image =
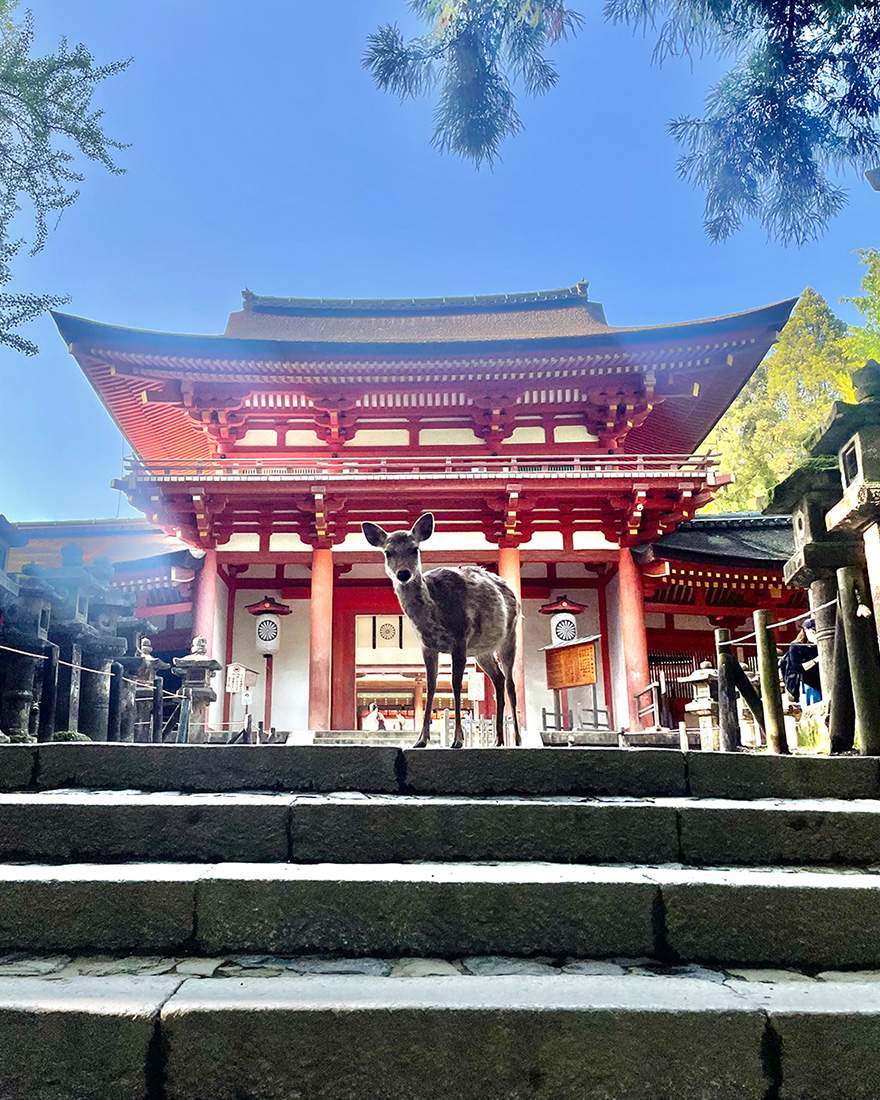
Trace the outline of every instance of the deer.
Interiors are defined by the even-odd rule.
[[[496,700],[496,722],[495,747],[503,747],[505,688],[511,707],[516,745],[522,744],[513,674],[517,643],[517,626],[522,610],[514,592],[503,579],[478,566],[446,567],[422,571],[420,547],[434,532],[434,515],[423,513],[410,530],[389,533],[376,523],[364,522],[361,527],[368,543],[384,552],[385,570],[392,581],[401,609],[412,624],[420,640],[426,672],[426,698],[421,732],[413,747],[422,749],[429,744],[431,717],[440,653],[451,653],[455,720],[452,748],[462,748],[464,738],[461,717],[461,690],[466,661],[471,655],[493,683]]]

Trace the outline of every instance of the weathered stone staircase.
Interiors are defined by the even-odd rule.
[[[880,1096],[880,759],[820,759],[616,749],[405,751],[392,748],[50,744],[0,747],[0,1099],[11,1100],[717,1100],[844,1100]]]

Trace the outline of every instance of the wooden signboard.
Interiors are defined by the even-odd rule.
[[[569,644],[557,645],[545,648],[547,688],[551,690],[559,690],[582,686],[592,685],[596,683],[596,671],[595,640],[577,640]]]

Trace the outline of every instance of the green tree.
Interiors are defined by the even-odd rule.
[[[91,108],[95,85],[127,68],[128,60],[98,66],[83,44],[70,48],[64,38],[55,53],[32,58],[33,22],[29,12],[22,23],[12,22],[13,3],[0,1],[0,342],[31,355],[39,349],[15,330],[49,308],[68,300],[52,294],[14,293],[6,289],[12,278],[12,263],[26,241],[14,235],[16,218],[24,203],[33,215],[34,232],[29,254],[37,254],[46,244],[51,219],[56,219],[76,201],[83,176],[76,166],[77,155],[98,162],[114,174],[123,171],[113,161],[113,152],[125,147],[104,134],[101,111]]]
[[[731,58],[731,70],[708,92],[703,118],[680,117],[669,124],[671,135],[685,147],[678,173],[706,193],[704,227],[711,240],[722,241],[738,231],[745,219],[759,219],[774,240],[800,244],[818,235],[846,202],[846,191],[830,177],[844,168],[863,170],[880,161],[880,0],[606,0],[604,9],[607,20],[657,32],[656,61],[709,51]],[[508,77],[520,75],[529,93],[547,91],[559,76],[542,54],[545,46],[575,30],[579,18],[559,0],[411,0],[409,7],[432,27],[426,37],[406,43],[397,26],[386,25],[370,38],[364,62],[380,87],[404,97],[425,94],[441,83],[440,101],[435,114],[434,144],[480,163],[494,160],[501,140],[521,129]]]
[[[858,364],[850,356],[846,342],[846,325],[836,317],[820,294],[808,286],[801,297],[772,354],[759,367],[706,442],[721,455],[721,471],[735,475],[733,484],[722,490],[706,511],[724,512],[756,510],[764,506],[771,489],[808,456],[806,442],[825,419],[834,400],[853,400],[850,372]]]
[[[845,347],[848,354],[860,365],[870,358],[880,361],[880,250],[873,248],[857,252],[866,268],[861,283],[862,294],[842,300],[855,305],[866,321],[862,327],[850,327],[845,340]]]

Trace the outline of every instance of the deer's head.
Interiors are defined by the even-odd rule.
[[[367,541],[384,552],[386,572],[395,584],[405,585],[419,580],[421,575],[420,544],[429,538],[434,528],[434,518],[432,513],[426,513],[420,517],[410,531],[402,531],[389,534],[380,526],[369,522],[363,522],[362,528]]]

